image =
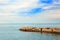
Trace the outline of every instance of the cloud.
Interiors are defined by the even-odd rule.
[[[2,12],[4,12],[5,13],[6,12],[6,13],[22,13],[22,12],[25,12],[25,13],[27,12],[30,11],[28,14],[32,11],[32,9],[35,9],[36,10],[36,8],[41,8],[42,10],[45,10],[56,6],[56,8],[58,8],[57,5],[54,2],[56,2],[57,3],[55,0],[54,2],[52,0],[40,0],[40,4],[38,4],[38,0],[23,0],[21,1],[21,0],[14,0],[12,1],[12,0],[2,0],[2,3],[0,3],[1,4],[3,3],[3,4],[5,4],[5,5],[2,6],[2,5],[0,5],[0,8],[2,10]],[[51,2],[51,1],[53,2],[50,6],[49,2]],[[45,3],[48,3],[49,5],[46,4]],[[42,3],[41,1],[43,1]],[[5,4],[5,2],[7,3]],[[34,14],[35,12],[33,14]],[[60,2],[59,3],[60,3]],[[58,5],[59,6],[59,5]]]
[[[4,2],[6,1],[6,5],[3,5],[4,6],[0,5],[0,8],[2,12],[4,12],[5,13],[6,12],[6,13],[10,13],[13,12],[13,13],[18,13],[18,12],[21,12],[21,10],[25,11],[27,9],[27,10],[31,10],[29,8],[33,9],[30,7],[35,6],[34,2],[36,2],[35,0],[32,1],[32,0],[31,1],[28,1],[28,0],[25,1],[25,0],[23,0],[21,1],[21,0],[16,0],[16,1],[14,1],[12,4],[11,3],[10,1],[5,0],[5,1],[3,0],[4,1],[3,4],[5,4]],[[25,9],[25,10],[22,9]],[[10,3],[9,2],[10,2]],[[0,4],[1,4],[1,3]]]
[[[19,23],[48,23],[51,22],[52,23],[52,22],[57,22],[57,20],[60,20],[60,1],[59,0],[58,1],[57,0],[0,0],[0,21],[1,21],[1,23],[8,22],[9,23],[9,22],[14,22],[14,23],[17,22],[18,23],[19,22]],[[56,19],[58,19],[56,20]],[[59,21],[58,21],[59,22]]]
[[[15,15],[15,16],[8,14],[10,15],[4,14],[6,15],[0,15],[0,20],[1,22],[0,23],[60,23],[59,21],[60,19],[60,9],[56,9],[58,10],[48,10],[43,12],[39,14],[36,15],[38,16],[19,16]]]
[[[55,9],[57,10],[49,10],[45,11],[40,14],[37,15],[37,18],[41,19],[46,23],[60,23],[60,21],[57,20],[60,20],[60,9]],[[42,15],[42,13],[43,13],[43,14]]]

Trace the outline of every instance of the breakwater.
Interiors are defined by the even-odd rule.
[[[60,33],[60,28],[45,28],[33,27],[23,27],[18,30],[22,31],[33,32],[45,32],[56,33]]]

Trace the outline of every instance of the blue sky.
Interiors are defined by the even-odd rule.
[[[0,0],[0,23],[60,23],[60,0]]]

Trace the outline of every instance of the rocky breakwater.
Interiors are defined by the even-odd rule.
[[[23,27],[18,30],[22,31],[33,32],[45,32],[56,33],[60,33],[60,28],[45,28],[33,27]]]

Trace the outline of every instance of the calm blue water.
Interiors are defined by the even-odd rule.
[[[0,25],[0,40],[60,40],[60,34],[56,34],[46,33],[32,32],[23,32],[18,30],[20,27],[25,26],[29,26],[42,27],[59,27],[60,29],[60,24],[22,24],[16,23],[18,24],[10,23],[6,24],[8,23],[3,24],[5,23],[1,24]]]

